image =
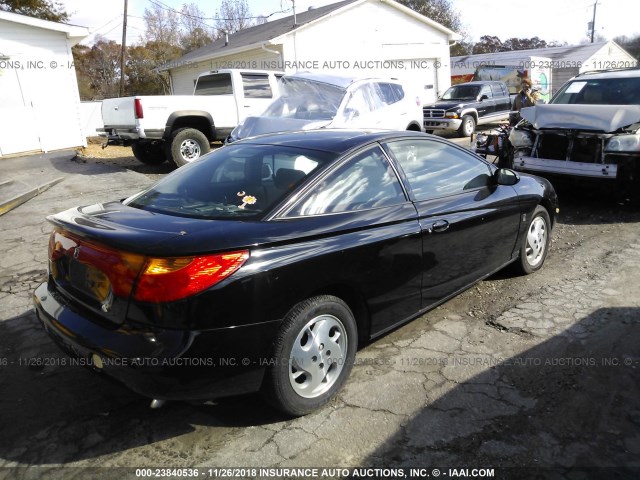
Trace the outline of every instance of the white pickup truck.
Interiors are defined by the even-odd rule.
[[[203,73],[197,78],[193,95],[139,96],[105,99],[102,104],[102,116],[104,128],[98,130],[99,135],[107,138],[107,144],[130,145],[136,158],[146,164],[159,164],[168,159],[179,167],[194,160],[209,151],[211,142],[224,139],[247,116],[260,114],[278,94],[278,80],[283,74],[279,72],[248,70],[226,69]]]

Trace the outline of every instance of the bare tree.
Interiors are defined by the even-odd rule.
[[[144,20],[146,28],[143,37],[146,42],[156,42],[160,44],[179,46],[180,34],[180,20],[176,11],[162,8],[159,4],[152,4],[152,9],[145,9]]]
[[[181,25],[180,40],[180,45],[185,53],[199,48],[212,42],[216,36],[216,32],[214,28],[207,24],[204,19],[204,14],[195,3],[184,4],[181,10],[180,27]]]
[[[221,31],[232,33],[248,28],[253,25],[253,21],[249,6],[246,0],[222,0],[221,7],[216,13],[216,17],[218,18],[216,27]]]

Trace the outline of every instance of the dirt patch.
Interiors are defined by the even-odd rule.
[[[105,140],[99,137],[89,137],[87,140],[87,146],[78,150],[78,159],[82,161],[98,163],[103,163],[124,168],[138,172],[143,174],[154,180],[157,180],[176,168],[171,162],[165,162],[160,165],[145,165],[134,157],[131,147],[126,147],[113,145],[103,148]]]

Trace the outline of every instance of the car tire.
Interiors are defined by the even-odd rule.
[[[191,163],[210,151],[210,143],[206,136],[199,130],[191,128],[183,128],[175,131],[172,135],[169,146],[170,154],[170,158],[174,164],[178,167]]]
[[[534,211],[530,221],[521,245],[519,259],[517,265],[519,271],[523,274],[530,274],[540,269],[543,265],[549,249],[551,240],[551,224],[549,215],[546,209],[538,204]]]
[[[354,317],[348,306],[337,297],[324,295],[310,298],[296,305],[286,316],[273,346],[272,358],[265,376],[262,392],[269,403],[291,417],[305,415],[325,405],[339,392],[349,375],[353,364],[357,347],[357,329]]]
[[[459,137],[470,137],[475,131],[476,123],[474,117],[468,115],[464,115],[461,120],[462,120],[461,124],[458,130]]]
[[[160,165],[166,161],[166,157],[162,141],[136,141],[131,145],[133,156],[141,162],[148,165]]]

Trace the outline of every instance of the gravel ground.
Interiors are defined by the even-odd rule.
[[[385,467],[435,468],[443,470],[459,468],[495,468],[498,478],[640,478],[640,459],[640,210],[610,200],[610,191],[560,186],[561,212],[545,268],[534,275],[519,278],[506,269],[418,319],[361,349],[348,385],[332,404],[304,418],[285,419],[262,403],[258,396],[237,397],[195,406],[177,402],[150,411],[148,401],[105,379],[68,363],[37,322],[30,307],[30,292],[44,278],[48,227],[43,216],[73,205],[115,198],[132,193],[164,173],[140,163],[126,151],[126,157],[96,157],[118,146],[97,153],[91,145],[80,157],[55,160],[55,169],[68,175],[62,183],[0,218],[0,244],[5,254],[0,260],[0,432],[0,478],[40,478],[57,471],[65,478],[86,478],[89,471],[72,467],[97,467],[101,478],[137,478],[134,471],[103,470],[107,467]]]

